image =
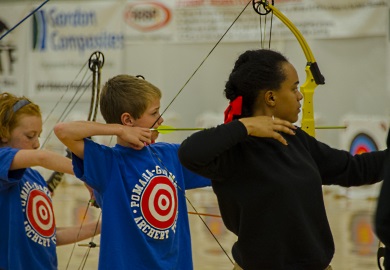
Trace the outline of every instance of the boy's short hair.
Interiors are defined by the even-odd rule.
[[[151,102],[156,99],[160,99],[162,95],[160,89],[147,81],[141,78],[129,75],[117,75],[106,82],[102,89],[100,99],[100,107],[101,113],[107,124],[108,123],[113,123],[122,124],[121,119],[121,114],[128,112],[133,118],[137,119],[141,117]]]

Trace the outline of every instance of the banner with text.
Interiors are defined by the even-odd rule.
[[[264,39],[269,39],[269,35],[274,39],[290,39],[294,37],[287,27],[271,13],[267,15],[260,15],[256,12],[252,1],[236,0],[166,0],[164,1],[128,1],[124,14],[124,21],[127,26],[125,34],[129,42],[162,41],[185,42],[215,42],[227,31],[224,41],[236,42],[255,41],[260,39],[262,34]],[[387,0],[335,0],[331,1],[309,0],[285,0],[283,1],[275,1],[275,6],[292,21],[306,38],[344,38],[385,35],[387,27]],[[262,8],[261,12],[266,12]]]
[[[145,1],[79,1],[75,2],[61,1],[49,2],[42,8],[8,35],[0,41],[0,91],[11,91],[44,98],[58,98],[59,93],[69,90],[74,91],[88,86],[91,73],[83,70],[88,68],[88,60],[93,52],[102,51],[105,57],[103,80],[121,72],[126,63],[126,55],[131,54],[131,48],[128,44],[145,42],[174,43],[192,43],[207,42],[214,43],[232,26],[224,38],[223,42],[247,42],[258,41],[262,35],[265,40],[271,34],[272,40],[294,38],[287,27],[279,20],[269,14],[265,17],[256,13],[251,2],[240,0],[175,0]],[[275,2],[275,6],[293,22],[307,39],[328,39],[376,36],[386,36],[388,27],[388,8],[386,0],[285,0]],[[0,35],[19,22],[38,6],[26,2],[10,3],[0,3]],[[74,81],[77,76],[86,80],[79,83]]]

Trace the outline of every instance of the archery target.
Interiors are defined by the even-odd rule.
[[[356,211],[351,217],[351,227],[350,231],[353,247],[353,251],[361,255],[371,255],[376,254],[377,250],[378,241],[374,234],[374,230],[372,222],[372,213],[369,211]]]
[[[43,192],[39,190],[34,190],[30,192],[30,194],[27,203],[27,218],[34,230],[42,236],[46,237],[50,237],[54,235],[55,229],[55,220],[51,201],[47,195]]]
[[[389,125],[389,121],[386,117],[382,117],[354,116],[352,115],[347,117],[343,121],[343,125],[345,125],[346,129],[340,132],[340,138],[341,148],[348,151],[353,155],[361,153],[374,151],[386,149],[386,141]]]
[[[352,155],[364,153],[368,152],[377,151],[378,147],[375,141],[370,135],[363,133],[359,133],[352,139],[351,144],[349,148],[349,150]]]
[[[161,230],[166,229],[170,227],[175,223],[178,206],[177,190],[171,181],[167,177],[163,176],[159,176],[152,179],[147,186],[142,196],[141,203],[141,210],[145,219],[146,219],[149,224],[156,228]]]

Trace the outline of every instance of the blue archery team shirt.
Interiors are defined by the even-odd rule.
[[[11,171],[9,169],[18,149],[3,147],[0,150],[0,211],[1,215],[0,230],[0,269],[24,270],[27,269],[57,269],[56,242],[56,226],[50,194],[45,181],[37,171],[29,168]]]
[[[185,190],[200,187],[211,186],[211,181],[193,173],[186,169],[179,163],[177,153],[179,144],[157,143],[145,147],[141,150],[136,150],[118,145],[113,148],[98,144],[85,138],[84,161],[73,155],[73,163],[76,176],[84,181],[97,192],[102,209],[102,224],[100,246],[99,269],[174,269],[193,269],[189,224],[185,195]]]

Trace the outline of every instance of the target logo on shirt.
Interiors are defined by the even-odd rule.
[[[55,231],[55,223],[53,210],[51,201],[45,193],[39,190],[31,190],[27,204],[26,211],[27,218],[34,230],[35,230],[41,235],[45,237],[49,237],[53,235]]]
[[[145,189],[142,196],[141,201],[141,210],[147,222],[151,224],[154,227],[161,229],[166,229],[172,226],[175,220],[178,206],[177,192],[175,187],[171,181],[167,177],[163,176],[157,176],[150,181],[148,185]]]
[[[169,234],[171,231],[175,232],[178,208],[178,201],[177,190],[175,185],[171,178],[166,175],[156,175],[153,173],[160,171],[158,168],[152,172],[148,171],[146,174],[142,174],[144,179],[140,179],[133,190],[131,205],[135,219],[134,220],[141,231],[149,237],[158,240],[163,240],[169,238]]]
[[[56,226],[52,203],[50,198],[45,191],[44,193],[45,188],[38,185],[27,182],[23,185],[22,192],[21,191],[22,205],[24,207],[25,217],[24,226],[27,237],[38,244],[45,246],[51,246],[51,240],[55,243]]]

